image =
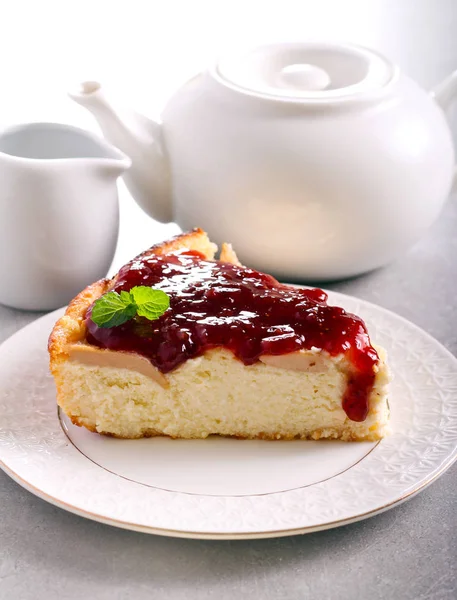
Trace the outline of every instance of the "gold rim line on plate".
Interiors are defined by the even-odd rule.
[[[388,503],[370,511],[335,521],[299,528],[253,532],[229,532],[225,533],[184,531],[137,524],[108,517],[90,512],[58,499],[42,491],[19,476],[2,461],[0,461],[0,468],[21,486],[38,497],[56,506],[74,514],[105,524],[139,532],[177,538],[223,540],[272,538],[283,537],[315,532],[350,524],[374,516],[406,501],[414,496],[432,483],[448,469],[452,466],[457,459],[457,453],[449,461],[444,463],[436,473],[413,490]]]
[[[291,492],[297,490],[303,489],[326,482],[339,476],[348,471],[364,460],[368,456],[378,447],[382,440],[378,440],[375,444],[365,455],[345,469],[329,477],[309,484],[272,492],[249,494],[201,494],[194,492],[187,492],[159,487],[135,480],[115,472],[100,464],[83,452],[74,442],[69,435],[66,427],[62,420],[62,414],[66,415],[59,405],[57,411],[57,417],[62,431],[69,442],[75,449],[79,453],[96,466],[109,473],[126,481],[140,485],[155,490],[192,496],[202,496],[220,498],[237,498],[266,496],[275,494]],[[157,437],[167,438],[169,436],[154,436]],[[299,441],[315,441],[313,440],[296,440]],[[226,439],[231,439],[228,435]],[[327,440],[331,442],[336,440]]]

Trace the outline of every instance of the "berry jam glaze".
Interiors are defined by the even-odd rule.
[[[368,399],[375,377],[375,366],[380,359],[371,345],[363,320],[339,308],[327,305],[327,294],[319,289],[301,289],[281,284],[271,276],[245,267],[216,261],[207,261],[197,252],[182,252],[161,256],[155,255],[134,260],[121,269],[113,290],[119,292],[141,285],[163,290],[170,296],[170,307],[158,320],[150,321],[143,317],[137,317],[119,326],[108,328],[98,327],[91,319],[91,306],[86,315],[88,343],[112,350],[136,352],[146,357],[163,373],[171,371],[188,359],[200,355],[210,348],[226,347],[247,366],[255,363],[262,354],[278,355],[315,347],[326,351],[333,356],[344,353],[353,366],[343,402],[343,409],[352,421],[364,421],[368,412]]]

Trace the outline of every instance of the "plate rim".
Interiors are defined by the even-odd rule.
[[[53,497],[32,485],[14,472],[0,460],[0,467],[10,478],[27,491],[50,504],[77,516],[106,525],[137,532],[174,538],[202,540],[235,540],[266,539],[288,537],[328,530],[362,521],[378,515],[404,503],[418,494],[429,486],[457,461],[457,454],[451,458],[449,464],[444,463],[441,469],[435,472],[431,478],[425,481],[421,485],[399,498],[379,508],[345,519],[324,523],[320,525],[261,532],[234,532],[226,533],[187,531],[141,525],[121,520],[106,517],[84,510]]]

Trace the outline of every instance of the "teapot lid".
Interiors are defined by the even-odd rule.
[[[280,100],[322,102],[333,102],[372,94],[383,89],[397,74],[398,69],[386,59],[374,51],[356,45],[332,43],[280,43],[261,46],[248,50],[239,50],[221,58],[212,71],[212,75],[222,83],[245,93]]]

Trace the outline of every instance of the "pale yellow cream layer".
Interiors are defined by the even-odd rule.
[[[113,351],[82,343],[78,343],[69,346],[69,360],[92,366],[122,368],[134,371],[149,377],[166,389],[169,384],[166,376],[145,357],[136,353]],[[326,371],[330,357],[326,354],[316,350],[302,350],[281,355],[262,355],[259,360],[267,365],[278,368],[304,372],[322,373]]]

